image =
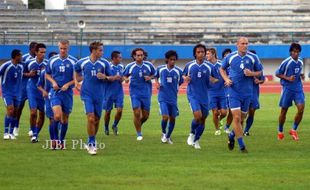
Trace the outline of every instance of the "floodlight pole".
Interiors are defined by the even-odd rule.
[[[80,58],[82,58],[82,49],[83,35],[83,28],[80,28],[80,56],[79,54]]]

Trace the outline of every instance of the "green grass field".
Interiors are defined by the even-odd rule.
[[[85,150],[71,149],[73,140],[82,139],[85,143],[87,138],[86,127],[86,118],[83,111],[83,107],[79,97],[75,97],[74,108],[70,120],[67,136],[67,150],[58,151],[46,150],[42,148],[49,136],[47,122],[42,130],[39,143],[33,145],[27,135],[29,123],[28,119],[29,113],[27,109],[23,113],[20,130],[20,135],[17,140],[11,141],[0,140],[0,189],[120,189],[210,189],[310,189],[310,134],[309,100],[308,96],[303,120],[299,129],[300,141],[296,142],[289,137],[288,131],[291,126],[295,112],[295,107],[289,111],[285,128],[285,139],[281,142],[277,140],[277,120],[279,111],[278,104],[279,95],[263,94],[261,98],[261,109],[257,112],[250,136],[244,139],[250,154],[240,154],[237,144],[235,151],[229,151],[226,143],[227,139],[223,132],[221,136],[214,136],[214,127],[209,117],[207,121],[206,129],[200,142],[202,150],[196,150],[186,144],[192,115],[185,95],[179,97],[180,115],[177,119],[176,127],[172,136],[174,145],[162,144],[160,140],[161,133],[157,99],[153,96],[152,108],[150,117],[143,127],[144,140],[137,143],[132,118],[132,113],[129,102],[129,97],[125,96],[125,105],[123,117],[119,125],[120,135],[116,136],[112,135],[108,136],[103,135],[102,121],[97,140],[101,143],[105,143],[106,148],[98,151],[97,156],[90,156]],[[0,109],[2,123],[5,113],[5,108],[1,100]],[[0,133],[3,134],[3,123]]]

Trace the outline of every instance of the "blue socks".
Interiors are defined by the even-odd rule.
[[[250,116],[249,116],[246,121],[246,126],[244,132],[249,132],[250,129],[253,123],[254,119],[254,117]]]
[[[117,121],[115,120],[112,126],[114,128],[115,126],[116,128],[119,122],[119,120]]]
[[[60,138],[61,143],[63,143],[63,142],[65,138],[68,127],[68,123],[61,123]]]
[[[105,129],[105,131],[109,131],[109,123],[105,123],[104,125]]]
[[[142,136],[142,132],[140,131],[141,132],[137,132],[137,136]]]
[[[245,143],[244,145],[243,138],[241,137],[237,139],[240,149],[244,149],[245,147]]]
[[[293,130],[297,130],[298,126],[298,125],[295,121],[292,128]]]
[[[8,117],[6,114],[4,121],[4,133],[9,133],[9,127],[11,123],[11,117]]]
[[[194,142],[195,142],[200,139],[201,135],[203,134],[204,128],[205,128],[203,124],[199,124],[197,128],[196,127]]]
[[[229,139],[233,140],[235,136],[235,134],[233,130],[229,133],[229,136],[228,134]]]
[[[161,121],[162,133],[166,134],[166,130],[167,124],[169,122],[162,120]]]
[[[191,125],[191,133],[194,134],[195,134],[195,132],[199,124],[193,119]]]
[[[91,146],[96,146],[96,141],[95,136],[89,136],[88,141],[88,145]]]
[[[166,136],[166,138],[170,138],[171,135],[173,131],[175,126],[175,122],[171,122],[170,120],[169,125],[168,132]]]
[[[283,131],[283,124],[279,124],[278,127],[278,131],[282,133]]]

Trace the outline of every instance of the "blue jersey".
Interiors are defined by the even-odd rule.
[[[248,51],[244,57],[240,56],[237,51],[235,51],[223,59],[222,63],[222,67],[225,71],[228,68],[230,68],[229,74],[229,78],[232,80],[232,84],[228,90],[229,96],[234,97],[250,97],[252,96],[253,88],[253,77],[249,77],[244,75],[244,69],[248,69],[255,72],[256,71],[262,71],[262,66],[258,57],[254,54]]]
[[[299,57],[297,62],[291,57],[289,57],[283,61],[276,72],[276,74],[281,74],[289,77],[293,75],[295,76],[295,80],[292,82],[282,79],[280,81],[282,86],[292,91],[299,92],[303,91],[303,87],[301,79],[301,76],[300,78],[303,68],[303,61]]]
[[[81,88],[81,98],[88,97],[90,97],[96,99],[103,99],[105,98],[105,94],[107,83],[105,80],[100,79],[97,77],[97,73],[102,73],[108,76],[111,76],[111,72],[109,62],[106,60],[102,58],[93,63],[90,59],[90,57],[85,57],[78,61],[75,65],[75,71],[83,76],[83,82]]]
[[[22,78],[23,70],[23,66],[20,64],[15,65],[10,61],[5,62],[7,63],[2,64],[0,68],[1,84],[3,97],[8,96],[15,97],[19,97],[21,92]]]
[[[143,63],[139,65],[135,62],[130,63],[126,66],[123,74],[127,77],[130,77],[130,83],[129,87],[130,91],[130,96],[135,97],[150,97],[152,94],[152,82],[150,81],[146,81],[144,77],[147,76],[155,75],[155,69],[152,63],[151,63],[147,61],[143,61]]]
[[[41,74],[41,71],[44,70],[47,64],[47,60],[44,60],[40,63],[38,63],[36,59],[30,59],[27,63],[27,68],[29,71],[34,70],[36,71],[36,75],[32,77],[29,78],[27,85],[27,87],[34,96],[35,97],[39,98],[43,98],[41,92],[38,90],[37,85],[39,78]]]
[[[191,79],[187,87],[187,93],[188,99],[193,99],[197,101],[201,104],[208,104],[208,91],[210,79],[210,75],[215,77],[215,73],[210,64],[205,61],[201,64],[199,64],[194,60],[188,63],[187,63],[183,71],[183,75],[188,76],[191,78]]]
[[[22,61],[23,69],[24,69],[23,71],[24,73],[28,73],[29,72],[28,69],[28,65],[27,65],[30,61],[30,60],[35,58],[36,57],[31,57],[33,56],[28,53],[26,55],[25,53],[22,57]],[[26,94],[26,89],[29,77],[27,77],[23,75],[22,82],[22,89],[23,93],[22,91],[23,95],[21,95],[26,97],[22,97],[22,98],[26,98],[27,95]]]
[[[58,56],[60,55],[55,55],[49,60],[48,65],[46,68],[46,73],[52,76],[52,77],[56,82],[59,87],[60,88],[67,83],[73,80],[74,80],[74,65],[77,61],[77,59],[69,55],[67,58],[63,59]],[[68,88],[70,89],[75,85],[72,85]]]
[[[221,75],[219,70],[221,67],[221,62],[222,61],[218,60],[217,61],[215,64],[211,63],[210,64],[214,69],[215,75],[215,79],[216,77],[219,81],[215,83],[212,83],[210,82],[209,94],[207,95],[214,97],[224,97],[225,95],[225,88],[224,81]]]
[[[171,104],[177,105],[177,96],[179,87],[183,82],[182,74],[182,70],[179,67],[175,66],[171,69],[169,70],[167,66],[168,65],[162,65],[157,68],[155,77],[158,78],[159,84],[160,82],[160,87],[158,95],[158,101],[161,102],[165,102]]]
[[[258,98],[260,93],[260,88],[259,85],[261,84],[255,84],[257,83],[253,82],[253,98]],[[256,77],[260,80],[265,80],[265,78],[262,72],[262,75],[258,77]]]
[[[46,79],[45,76],[46,71],[44,70],[42,70],[38,81],[37,83],[37,87],[41,86],[45,91],[49,93],[52,88],[52,86],[51,82]]]
[[[116,81],[109,81],[107,84],[106,98],[115,97],[123,97],[124,95],[122,84],[122,82],[118,80]],[[121,64],[115,65],[112,63],[110,64],[111,76],[120,75],[118,76],[123,76],[123,74],[124,66]]]

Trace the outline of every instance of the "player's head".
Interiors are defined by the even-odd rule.
[[[144,49],[140,48],[136,48],[132,51],[131,56],[133,59],[135,61],[139,63],[141,63],[144,59],[145,53]]]
[[[35,50],[36,46],[38,43],[34,41],[32,41],[29,45],[29,53],[33,55],[35,55]]]
[[[239,54],[245,55],[247,53],[248,49],[248,39],[245,37],[240,37],[237,41],[237,47]]]
[[[17,62],[17,63],[22,61],[22,54],[20,50],[16,49],[12,50],[11,54],[11,58]]]
[[[170,50],[165,53],[166,64],[168,64],[172,66],[174,66],[176,61],[178,60],[178,56],[177,52],[173,50]]]
[[[54,56],[57,55],[57,52],[53,51],[48,54],[48,59],[49,59]]]
[[[222,60],[224,58],[232,52],[233,51],[229,48],[227,48],[223,50],[222,55]]]
[[[45,44],[41,43],[39,43],[36,45],[35,52],[37,59],[42,60],[44,59],[46,52],[46,48]]]
[[[102,57],[103,55],[103,43],[101,42],[95,41],[91,43],[89,47],[90,53],[98,59]]]
[[[113,51],[111,54],[111,59],[113,63],[117,64],[121,63],[122,59],[122,56],[120,52],[118,51]]]
[[[58,44],[59,52],[59,56],[62,58],[66,58],[68,55],[69,50],[69,46],[70,44],[68,40],[61,40],[61,42],[60,40]]]
[[[201,44],[197,44],[194,48],[193,51],[193,56],[196,57],[194,58],[198,60],[202,60],[204,59],[206,55],[206,51],[207,49],[205,45]]]
[[[293,42],[295,43],[292,43],[289,50],[290,52],[291,57],[296,60],[298,60],[299,55],[302,50],[301,45],[297,43]]]
[[[206,57],[208,61],[211,61],[215,59],[217,60],[217,52],[215,48],[208,48],[206,53]]]

